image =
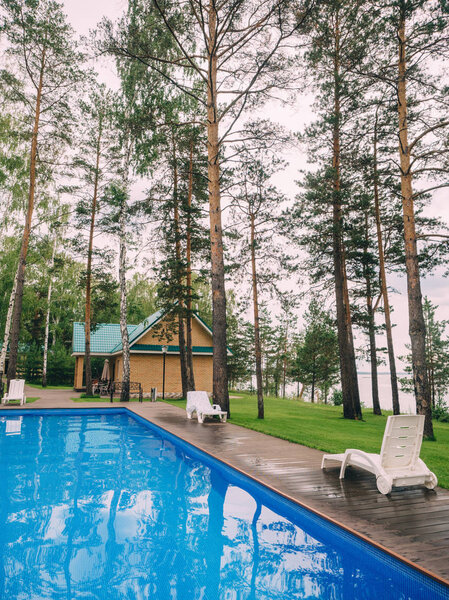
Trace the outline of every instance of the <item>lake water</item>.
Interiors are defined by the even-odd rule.
[[[392,410],[392,398],[390,378],[390,373],[379,373],[378,375],[379,397],[381,408],[387,410]],[[360,399],[366,407],[372,407],[371,376],[369,373],[358,373],[358,378],[360,395]],[[416,413],[416,405],[414,395],[402,392],[399,385],[399,400],[401,413]],[[402,377],[405,375],[401,373],[397,377]]]
[[[385,410],[392,410],[392,397],[390,379],[390,374],[387,372],[380,372],[378,376],[379,396],[381,408]],[[371,376],[369,372],[359,372],[358,377],[359,389],[361,401],[366,408],[372,407]],[[399,396],[400,408],[402,413],[416,413],[416,405],[414,395],[402,392],[399,384]],[[291,384],[286,387],[287,395],[292,396],[296,396],[297,392],[297,384]],[[308,400],[307,392],[310,393],[310,388],[304,395],[304,400]],[[405,373],[399,373],[397,377],[404,377]]]

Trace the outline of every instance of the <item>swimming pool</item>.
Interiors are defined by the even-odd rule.
[[[448,589],[228,467],[123,408],[61,411],[0,411],[0,597],[15,600],[59,599],[250,600],[319,599],[328,600],[387,600],[449,599]]]

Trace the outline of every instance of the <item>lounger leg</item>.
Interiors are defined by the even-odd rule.
[[[198,422],[201,423],[205,422],[204,421],[204,418],[202,413],[197,413],[198,418]]]
[[[349,455],[347,455],[345,454],[341,467],[339,477],[341,479],[343,479],[345,476],[346,467],[348,466]]]
[[[432,472],[430,472],[427,480],[425,484],[425,487],[428,489],[433,489],[437,486],[438,482],[436,475]]]
[[[227,419],[227,415],[220,415],[220,421],[224,423],[226,423]]]
[[[192,414],[191,412],[187,412],[187,417],[188,419],[192,419]]]
[[[377,476],[376,481],[377,488],[378,490],[381,494],[386,495],[390,493],[392,489],[392,482],[390,478],[384,475],[381,474]]]

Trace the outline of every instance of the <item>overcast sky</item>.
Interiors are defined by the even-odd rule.
[[[114,19],[120,16],[127,6],[126,0],[66,0],[64,4],[70,22],[79,35],[86,35],[105,16]],[[406,353],[405,344],[409,344],[408,329],[408,313],[406,295],[406,281],[404,276],[390,275],[388,283],[400,293],[391,295],[394,312],[393,319],[396,324],[394,332],[395,348],[397,357]],[[295,107],[286,107],[272,104],[266,112],[270,118],[293,130],[302,130],[313,118],[313,113],[310,107],[311,101],[310,96],[299,97]],[[439,319],[449,319],[449,297],[447,293],[448,281],[438,274],[422,282],[423,294],[428,295],[432,302],[440,307],[437,314]],[[299,170],[306,167],[306,157],[299,150],[285,157],[291,163],[276,183],[292,198],[297,191],[295,181],[299,175]],[[440,190],[435,196],[428,210],[428,214],[449,217],[448,202],[448,190]],[[102,81],[111,85],[115,86],[116,82],[113,71],[113,66],[103,62],[96,65]],[[379,337],[379,347],[386,347],[386,341]],[[359,368],[367,370],[367,364],[359,361]],[[403,366],[399,363],[397,369],[402,370]],[[387,371],[387,366],[379,368]]]

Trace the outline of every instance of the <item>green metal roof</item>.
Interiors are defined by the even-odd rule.
[[[99,324],[91,334],[91,338],[90,349],[91,353],[106,354],[112,353],[119,343],[121,347],[121,339],[120,324]],[[84,323],[76,322],[73,325],[73,332],[72,349],[73,353],[85,353],[85,338]],[[135,325],[128,325],[128,333],[130,337],[137,326]]]
[[[122,351],[122,344],[120,328],[120,324],[99,324],[91,334],[91,353],[102,354],[114,354]],[[137,344],[136,341],[150,329],[165,315],[165,311],[159,310],[137,325],[128,325],[129,343],[132,351],[146,351],[161,352],[162,345]],[[85,340],[84,323],[78,322],[73,323],[73,330],[72,353],[85,353]],[[197,353],[212,354],[214,347],[202,346],[195,346],[191,349]],[[212,335],[212,330],[201,318],[197,313],[194,314]],[[168,346],[168,352],[179,352],[179,346]],[[228,347],[228,351],[232,354],[232,352]]]
[[[91,334],[91,353],[104,354],[112,354],[122,351],[122,342],[120,328],[120,324],[99,324]],[[157,323],[164,314],[164,310],[160,310],[145,319],[137,325],[127,325],[130,345],[137,339]],[[72,353],[85,353],[85,324],[80,322],[74,322],[73,329]]]

